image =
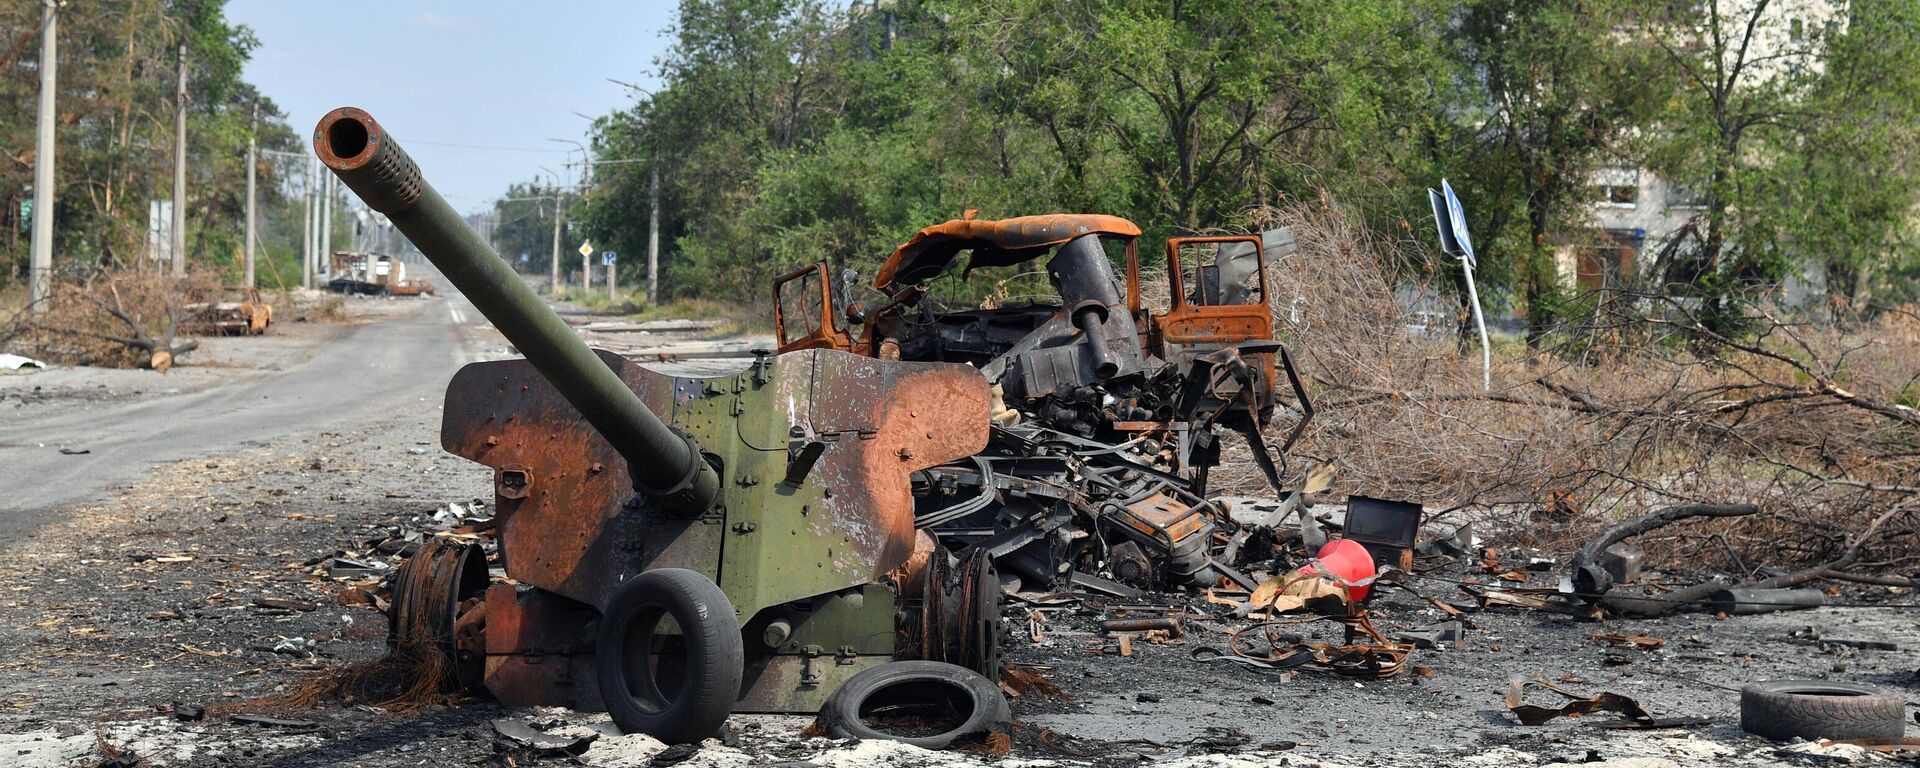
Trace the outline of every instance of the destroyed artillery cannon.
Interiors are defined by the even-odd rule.
[[[956,663],[996,679],[1000,589],[989,558],[976,554],[951,564],[946,551],[913,524],[912,473],[976,454],[987,445],[991,396],[987,383],[968,365],[884,360],[824,348],[761,356],[737,375],[705,379],[667,376],[584,344],[423,179],[413,161],[366,111],[345,107],[326,114],[314,131],[314,147],[321,160],[370,207],[383,213],[526,358],[476,363],[459,370],[447,389],[442,447],[493,469],[500,562],[508,582],[491,579],[481,550],[438,539],[420,550],[396,576],[389,643],[428,653],[452,684],[487,690],[504,702],[607,710],[619,727],[676,742],[713,734],[729,712],[815,712],[838,685],[856,673],[902,657]]]

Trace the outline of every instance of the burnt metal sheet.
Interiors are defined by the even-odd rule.
[[[508,706],[563,706],[592,711],[603,709],[595,675],[594,650],[584,630],[599,613],[589,606],[540,590],[523,590],[508,584],[497,584],[486,590],[485,683],[487,690]]]
[[[1047,249],[1084,235],[1095,234],[1137,238],[1142,232],[1137,225],[1123,218],[1099,214],[1048,214],[998,220],[958,219],[922,229],[895,250],[876,275],[875,287],[886,292],[897,284],[907,285],[922,282],[938,274],[962,251],[972,250],[969,268],[1017,264],[1044,254]]]

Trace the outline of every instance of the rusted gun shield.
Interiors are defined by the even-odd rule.
[[[476,363],[460,370],[448,388],[442,435],[444,449],[495,469],[502,558],[510,578],[601,608],[625,578],[656,567],[687,568],[711,577],[731,597],[741,624],[766,607],[877,581],[909,557],[915,541],[910,473],[975,454],[986,446],[991,396],[984,378],[965,365],[887,361],[830,350],[809,350],[761,360],[735,376],[696,380],[656,373],[609,352],[597,353],[656,415],[687,434],[723,469],[723,502],[701,516],[676,515],[634,490],[624,459],[524,360]]]

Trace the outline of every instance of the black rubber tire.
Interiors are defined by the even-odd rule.
[[[835,738],[890,740],[934,750],[944,749],[963,737],[1007,734],[1011,727],[1010,707],[997,685],[973,670],[953,664],[935,661],[911,660],[892,662],[860,672],[849,679],[829,697],[819,714],[820,724]],[[957,727],[935,735],[906,737],[887,733],[867,724],[862,715],[863,708],[870,706],[891,707],[900,704],[876,695],[888,692],[911,697],[911,693],[896,690],[908,686],[927,686],[922,691],[944,687],[954,701],[964,701],[971,709]]]
[[[644,733],[670,744],[697,742],[719,731],[739,697],[744,670],[744,645],[731,603],[719,587],[703,575],[690,570],[669,568],[646,571],[622,585],[601,616],[596,649],[596,671],[600,692],[611,719],[625,733]],[[664,692],[644,662],[651,654],[645,650],[662,618],[670,615],[680,628],[684,653],[678,692]]]
[[[1811,680],[1797,681],[1790,680],[1752,683],[1741,689],[1741,726],[1746,732],[1774,740],[1807,739],[1898,739],[1904,736],[1904,702],[1901,697],[1881,692],[1869,686],[1850,683]]]

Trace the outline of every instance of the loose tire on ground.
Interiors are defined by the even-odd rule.
[[[1904,733],[1904,701],[1899,697],[1881,692],[1869,686],[1842,682],[1814,681],[1765,681],[1744,686],[1741,697],[1741,728],[1747,732],[1774,740],[1807,739],[1900,739]]]
[[[739,695],[744,669],[743,642],[730,601],[717,585],[699,573],[683,569],[658,569],[644,572],[621,586],[602,614],[596,650],[596,671],[602,697],[613,722],[625,733],[645,733],[670,744],[696,742],[714,734],[723,725]],[[668,616],[680,627],[681,652],[654,663],[656,641],[667,637],[656,633]]]
[[[887,663],[855,674],[830,696],[819,715],[819,723],[832,737],[893,740],[928,749],[944,749],[964,738],[977,737],[991,747],[996,737],[1004,739],[1012,724],[1009,705],[997,686],[979,673],[957,665],[935,661],[913,660]],[[869,718],[884,718],[890,716],[916,717],[928,722],[949,723],[953,726],[927,735],[903,735],[886,731],[869,723]]]

